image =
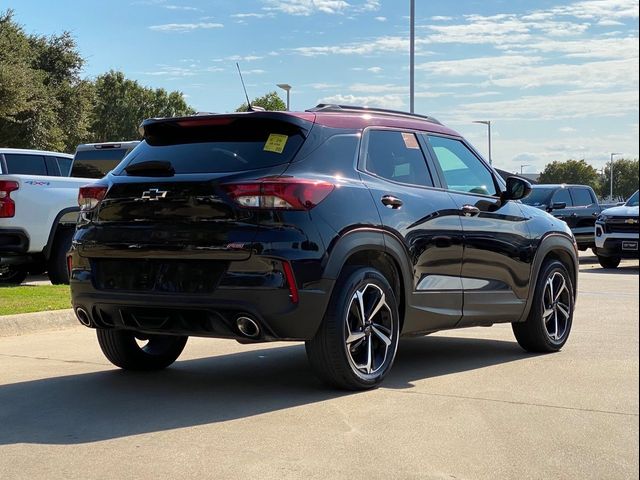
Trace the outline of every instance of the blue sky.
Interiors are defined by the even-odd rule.
[[[110,69],[118,69],[145,85],[181,90],[195,110],[221,112],[233,110],[244,101],[234,62],[240,62],[251,98],[276,89],[275,83],[291,83],[291,109],[303,110],[321,102],[341,102],[408,110],[409,0],[261,0],[239,1],[187,0],[55,0],[0,0],[0,10],[14,8],[17,20],[31,33],[48,34],[71,30],[87,63],[83,74],[90,78]],[[430,1],[416,0],[416,112],[431,114],[467,137],[481,152],[486,153],[486,127],[472,123],[473,119],[493,121],[493,158],[496,166],[510,170],[539,171],[548,161],[582,157],[600,169],[609,158],[610,151],[638,157],[638,0],[527,1],[485,0]]]

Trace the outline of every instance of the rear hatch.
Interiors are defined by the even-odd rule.
[[[200,275],[206,277],[208,268],[212,274],[220,269],[220,262],[248,260],[252,252],[252,243],[259,231],[260,211],[240,207],[227,193],[230,185],[277,176],[285,170],[300,148],[313,125],[312,121],[277,112],[250,113],[147,121],[144,125],[145,139],[107,179],[110,184],[104,198],[90,215],[91,222],[84,226],[78,253],[91,258],[102,272],[145,272],[143,276],[158,277],[199,263]]]

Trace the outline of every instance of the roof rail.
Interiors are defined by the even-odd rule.
[[[369,112],[392,116],[411,118],[420,118],[436,124],[442,124],[438,120],[430,116],[406,112],[379,108],[347,105],[329,104],[320,103],[315,107],[305,110],[308,112]]]

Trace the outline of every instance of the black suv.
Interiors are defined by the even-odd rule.
[[[306,112],[254,112],[148,120],[143,123],[144,139],[103,181],[80,189],[79,202],[82,209],[70,256],[72,303],[80,323],[96,329],[99,343],[106,357],[120,368],[142,370],[162,369],[177,360],[189,336],[222,337],[245,342],[305,340],[309,360],[316,373],[329,384],[346,389],[363,389],[377,385],[391,369],[401,335],[423,335],[439,330],[511,322],[518,343],[528,351],[549,352],[561,349],[571,330],[578,272],[576,243],[567,225],[545,212],[518,202],[531,190],[523,179],[509,178],[505,183],[461,136],[430,117],[356,107],[321,105]]]

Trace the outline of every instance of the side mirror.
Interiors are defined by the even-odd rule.
[[[553,210],[561,210],[566,208],[566,202],[555,202],[550,205],[550,211]]]
[[[531,184],[526,180],[522,178],[518,177],[511,176],[506,179],[506,190],[502,192],[501,197],[503,201],[515,200],[519,200],[524,198],[528,196],[532,189]]]

